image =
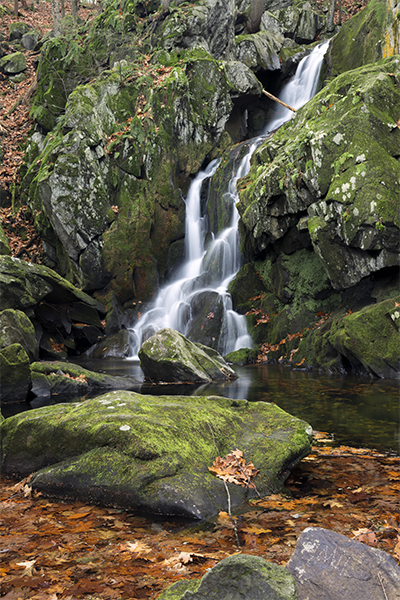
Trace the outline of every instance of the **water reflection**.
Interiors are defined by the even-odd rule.
[[[155,385],[143,383],[143,375],[138,362],[111,359],[80,362],[85,368],[110,374],[135,378],[138,382],[136,391],[146,394],[163,395],[219,395],[235,399],[245,398],[251,401],[273,402],[286,411],[310,423],[315,430],[324,431],[334,435],[335,444],[374,448],[400,455],[400,419],[399,382],[391,380],[375,380],[357,377],[337,377],[299,370],[277,365],[255,365],[234,368],[240,377],[235,381],[206,384],[200,386],[172,384]],[[36,399],[29,404],[1,408],[5,417],[31,408],[77,399],[53,397],[49,400]]]

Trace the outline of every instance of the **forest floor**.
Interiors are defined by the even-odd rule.
[[[307,527],[323,527],[387,552],[400,562],[400,457],[386,455],[372,450],[330,446],[329,435],[315,433],[316,442],[311,453],[293,470],[282,493],[251,501],[237,514],[236,535],[234,522],[226,512],[220,512],[216,518],[196,525],[171,518],[145,517],[125,510],[98,507],[78,502],[55,501],[36,494],[32,496],[26,483],[8,479],[1,480],[0,503],[0,534],[2,541],[0,552],[0,600],[73,600],[154,599],[169,585],[181,579],[199,578],[223,558],[238,552],[260,556],[279,565],[285,565],[292,555],[299,535]]]

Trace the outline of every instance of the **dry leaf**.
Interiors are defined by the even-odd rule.
[[[33,574],[33,566],[36,562],[36,559],[29,561],[22,561],[24,562],[15,563],[19,566],[21,566],[25,567],[24,571],[22,572],[21,576],[32,576]]]

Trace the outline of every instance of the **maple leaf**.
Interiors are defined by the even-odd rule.
[[[33,566],[36,562],[36,559],[29,561],[22,561],[24,562],[15,563],[19,566],[21,566],[25,567],[24,571],[22,572],[21,576],[32,576],[33,574]]]
[[[225,481],[244,487],[246,486],[252,489],[255,489],[255,485],[252,481],[259,472],[254,466],[253,462],[246,463],[243,457],[243,452],[237,449],[226,456],[225,459],[218,457],[214,460],[213,466],[208,468],[210,471],[215,473],[217,477]]]

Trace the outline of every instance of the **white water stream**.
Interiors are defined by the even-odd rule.
[[[238,240],[238,224],[239,216],[236,207],[238,200],[236,185],[238,180],[249,172],[251,156],[256,149],[269,134],[291,118],[293,112],[279,105],[276,116],[266,124],[262,135],[252,140],[247,153],[241,161],[238,167],[233,169],[234,174],[228,183],[225,198],[229,198],[233,209],[231,222],[229,227],[220,232],[205,251],[204,244],[206,231],[204,218],[201,214],[200,202],[201,190],[204,180],[212,177],[219,166],[219,160],[212,161],[205,170],[198,173],[190,186],[186,200],[185,262],[175,275],[174,280],[160,290],[151,308],[144,313],[130,331],[131,351],[131,358],[135,359],[142,343],[158,330],[165,327],[177,330],[194,341],[198,341],[192,325],[200,306],[205,306],[210,298],[216,297],[215,306],[222,308],[221,324],[219,337],[213,340],[215,348],[223,355],[238,349],[252,346],[252,342],[247,330],[245,317],[236,313],[232,308],[232,303],[228,288],[229,283],[235,276],[241,265]],[[321,64],[329,42],[324,42],[300,62],[292,79],[283,89],[279,98],[297,110],[313,97],[316,91]],[[207,318],[214,318],[214,312],[210,311]]]

